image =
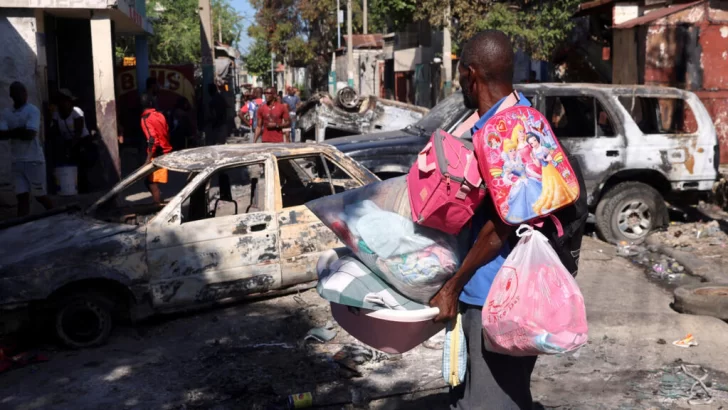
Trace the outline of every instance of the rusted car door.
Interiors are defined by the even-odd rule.
[[[284,286],[316,280],[315,267],[321,252],[333,248],[344,246],[338,239],[304,204],[308,201],[361,186],[370,181],[364,181],[360,175],[348,168],[349,163],[343,164],[328,156],[321,154],[309,154],[304,156],[280,158],[277,160],[280,189],[276,190],[279,196],[278,222],[280,227],[281,243],[281,268],[282,282]]]
[[[274,188],[274,165],[271,155],[264,159],[207,170],[197,177],[174,199],[150,225],[147,234],[148,265],[151,276],[152,297],[155,309],[177,308],[183,305],[202,304],[277,288],[281,286],[281,272],[278,245],[278,224],[275,211],[273,192]]]

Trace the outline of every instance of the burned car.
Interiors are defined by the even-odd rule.
[[[668,211],[665,200],[675,203],[694,202],[697,196],[710,193],[718,175],[719,157],[716,131],[708,112],[694,93],[669,87],[542,83],[516,86],[549,121],[558,140],[579,160],[585,178],[587,198],[598,232],[602,238],[611,242],[640,242],[653,230],[668,223]],[[401,130],[331,139],[327,141],[356,160],[384,179],[406,173],[435,130],[439,128],[458,136],[471,138],[463,124],[472,119],[473,111],[463,106],[461,93],[455,93],[439,103],[418,122]]]
[[[310,98],[297,110],[298,124],[303,140],[313,140],[322,142],[328,139],[342,136],[363,134],[382,131],[398,130],[419,120],[428,113],[429,109],[392,100],[379,98],[374,96],[359,96],[351,87],[345,87],[337,92],[336,96],[332,97],[325,93],[318,93]]]
[[[101,344],[108,338],[115,318],[138,320],[150,315],[192,309],[259,294],[271,295],[312,286],[317,278],[315,267],[320,252],[343,245],[304,205],[307,201],[364,185],[379,180],[370,172],[329,145],[311,144],[258,144],[210,146],[174,152],[158,158],[137,170],[83,212],[57,214],[0,230],[0,313],[30,312],[31,316],[48,317],[59,339],[68,346],[77,348]],[[161,167],[169,171],[168,183],[160,184],[165,202],[161,205],[154,204],[144,185],[144,179]]]

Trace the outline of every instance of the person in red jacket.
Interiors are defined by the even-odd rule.
[[[153,158],[166,154],[172,151],[172,147],[169,141],[169,129],[165,118],[163,114],[154,108],[155,102],[150,95],[145,93],[141,97],[141,103],[143,110],[141,117],[141,127],[146,138],[147,142],[147,156],[145,164],[150,163]],[[157,204],[162,204],[161,192],[158,184],[162,184],[167,183],[168,177],[168,173],[166,169],[160,168],[150,175],[145,181],[146,186],[152,195],[153,201]]]

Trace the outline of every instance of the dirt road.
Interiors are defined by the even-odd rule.
[[[117,328],[108,346],[84,351],[48,350],[51,361],[0,374],[0,409],[266,409],[291,393],[313,392],[317,405],[336,410],[354,401],[360,406],[379,409],[437,409],[447,405],[440,370],[442,351],[421,346],[401,356],[361,355],[362,364],[354,367],[362,376],[335,363],[333,354],[357,342],[340,329],[336,338],[326,344],[302,341],[309,330],[330,320],[328,307],[312,289],[301,294],[176,317],[168,317],[133,328]],[[670,310],[671,293],[649,281],[646,274],[615,254],[615,248],[585,237],[578,280],[587,300],[591,342],[576,354],[540,358],[533,379],[534,397],[548,407],[596,409],[685,408],[693,380],[681,371],[681,364],[698,364],[690,368],[700,376],[707,370],[713,403],[703,409],[728,405],[728,359],[723,352],[728,342],[728,325],[713,318],[680,315]],[[701,345],[685,350],[670,344],[692,331]],[[395,399],[375,400],[382,396],[410,393]]]

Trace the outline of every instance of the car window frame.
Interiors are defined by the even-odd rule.
[[[149,223],[160,224],[166,226],[182,226],[182,203],[204,182],[205,182],[216,172],[223,169],[261,162],[261,157],[232,162],[219,166],[210,166],[198,172],[192,180],[188,182],[184,189],[175,196]],[[269,189],[271,192],[274,188],[270,179],[266,178],[265,197],[266,209],[258,212],[267,212],[272,213],[274,206],[269,199]],[[265,173],[271,173],[274,171],[272,161],[272,155],[265,154],[262,160],[265,164]],[[201,221],[205,221],[211,218],[206,218],[201,220],[185,222],[187,224]],[[240,214],[233,216],[247,215],[245,214]],[[230,217],[229,215],[221,218]]]
[[[541,98],[539,106],[539,111],[545,116],[547,115],[546,108],[546,99],[550,97],[555,97],[559,98],[564,97],[588,97],[593,99],[592,110],[594,127],[592,136],[563,137],[557,136],[559,138],[573,139],[600,138],[609,138],[607,139],[619,138],[624,132],[622,125],[614,119],[620,117],[615,113],[612,105],[605,101],[599,93],[590,93],[579,90],[557,89],[559,90],[540,90]],[[611,136],[601,135],[597,132],[598,124],[596,101],[598,101],[606,113],[611,124],[614,135]],[[550,123],[551,119],[547,119],[553,130],[555,125]]]

